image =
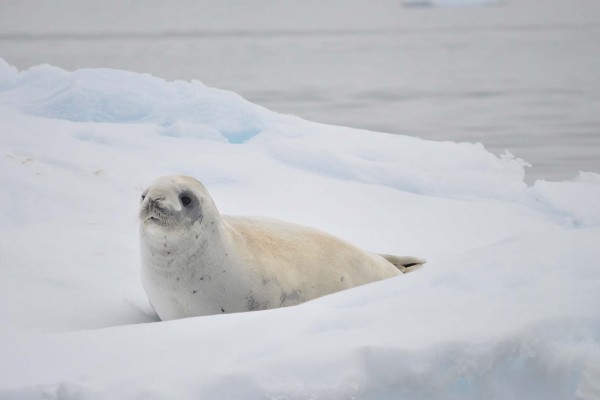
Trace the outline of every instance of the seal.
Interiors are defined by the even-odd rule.
[[[166,176],[158,179],[142,194],[139,214],[140,226],[141,273],[143,286],[154,309],[162,320],[168,320],[195,316],[269,309],[294,305],[338,291],[412,271],[422,266],[424,259],[369,253],[333,236],[315,229],[272,219],[221,215],[205,187],[194,178],[183,176]]]

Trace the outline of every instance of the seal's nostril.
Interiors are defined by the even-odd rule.
[[[162,201],[166,199],[165,198],[164,196],[162,197],[149,198],[149,202],[152,204],[158,204]]]

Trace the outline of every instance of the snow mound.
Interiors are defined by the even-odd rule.
[[[600,197],[600,174],[585,172],[581,172],[576,178],[567,182],[555,182],[537,181],[534,186],[533,191],[536,197],[539,201],[543,202],[553,209],[555,213],[562,214],[574,224],[580,226],[596,226],[600,225],[600,209],[597,202]]]
[[[185,124],[187,132],[213,130],[209,136],[220,138],[214,134],[215,130],[232,142],[243,142],[263,129],[264,115],[268,113],[265,109],[243,100],[240,96],[232,92],[206,88],[201,82],[166,82],[162,79],[147,75],[107,69],[84,69],[71,73],[55,67],[44,65],[32,68],[16,76],[9,70],[1,75],[5,86],[12,87],[11,98],[19,104],[21,110],[31,115],[82,122],[154,123],[163,128],[166,135],[181,129],[178,125]],[[207,134],[200,134],[204,139]]]
[[[567,399],[600,399],[600,320],[596,305],[600,304],[600,175],[582,172],[577,179],[564,182],[537,182],[529,188],[523,181],[524,160],[490,154],[481,144],[441,142],[318,124],[267,110],[231,93],[192,82],[169,82],[147,75],[104,69],[69,71],[43,65],[21,72],[0,59],[0,207],[6,211],[0,214],[0,398],[62,399],[203,398],[262,399],[345,398],[466,399],[496,398]],[[141,189],[158,176],[172,173],[193,175],[205,183],[222,213],[269,216],[320,228],[375,252],[426,257],[430,262],[419,272],[337,293],[292,308],[159,322],[139,283],[136,214]]]

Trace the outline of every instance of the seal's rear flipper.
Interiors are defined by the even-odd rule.
[[[395,256],[393,255],[379,254],[389,262],[398,268],[401,272],[406,273],[412,272],[416,270],[421,268],[426,262],[426,260],[422,258],[407,256]]]

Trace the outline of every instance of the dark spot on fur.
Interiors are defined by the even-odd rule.
[[[344,280],[344,276],[341,276],[340,281],[341,282],[345,281]]]
[[[170,255],[172,253],[169,251],[167,251],[167,254]]]
[[[197,235],[196,233],[195,238],[198,239],[199,237],[198,233]]]
[[[225,311],[221,306],[221,310],[224,314]]]
[[[195,294],[197,293],[197,290],[193,290],[192,293]]]
[[[204,280],[204,279],[203,275],[200,279],[200,280]]]
[[[247,307],[249,311],[253,311],[258,309],[259,305],[255,298],[253,296],[249,296],[247,299]]]
[[[280,297],[280,305],[281,307],[285,306],[298,304],[304,302],[305,300],[301,295],[299,290],[293,290],[295,291],[287,292],[283,292]]]
[[[246,298],[247,302],[247,309],[250,311],[262,310],[269,309],[270,307],[270,303],[268,300],[262,303],[256,300],[256,298],[252,295],[251,295]]]
[[[177,277],[176,280],[178,283],[180,281],[180,277]]]

